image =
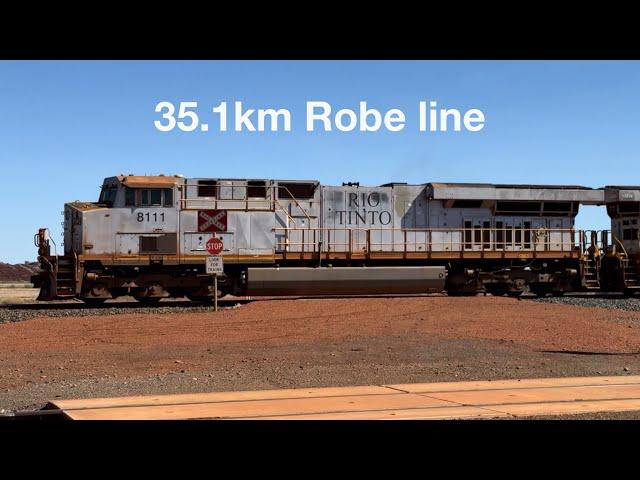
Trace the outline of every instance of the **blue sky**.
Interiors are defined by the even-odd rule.
[[[56,61],[26,62],[0,61],[0,162],[6,180],[0,192],[2,215],[0,261],[17,262],[36,259],[32,238],[39,226],[48,226],[59,240],[62,205],[68,200],[96,200],[102,178],[120,173],[181,173],[189,176],[317,179],[328,184],[353,181],[374,185],[394,181],[421,183],[430,181],[604,185],[640,183],[636,168],[640,142],[640,62],[513,61],[223,61]],[[325,100],[335,108],[357,108],[360,100],[381,111],[398,107],[407,114],[407,125],[402,132],[306,132],[305,127],[305,101]],[[249,108],[288,108],[292,113],[292,132],[217,132],[210,109],[223,101],[241,100]],[[437,101],[439,106],[459,109],[480,108],[487,121],[482,132],[419,132],[417,126],[418,101]],[[198,101],[201,120],[212,120],[210,131],[160,133],[154,126],[156,103],[163,101]],[[579,215],[578,226],[609,228],[604,208],[590,207]]]

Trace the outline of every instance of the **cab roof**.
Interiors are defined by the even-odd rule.
[[[117,177],[120,182],[124,185],[132,188],[151,187],[166,188],[174,186],[181,178],[161,175],[157,176],[139,176],[135,175],[123,176],[122,175]]]

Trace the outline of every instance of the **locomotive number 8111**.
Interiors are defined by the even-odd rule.
[[[69,202],[64,207],[64,245],[59,253],[46,227],[35,235],[41,271],[31,279],[40,290],[40,301],[74,297],[96,303],[128,294],[143,302],[154,303],[165,297],[183,297],[206,302],[214,296],[212,276],[206,273],[207,243],[212,239],[221,244],[225,272],[218,280],[219,295],[319,295],[445,292],[450,295],[473,295],[479,292],[516,296],[526,292],[557,295],[574,291],[614,291],[631,295],[640,289],[640,186],[603,187],[443,183],[390,183],[378,186],[364,186],[351,182],[336,187],[313,180],[190,178],[167,176],[118,175],[104,179],[98,202]],[[581,205],[604,205],[611,220],[611,230],[575,230],[575,219]]]

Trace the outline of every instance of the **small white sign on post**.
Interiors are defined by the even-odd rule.
[[[218,311],[218,275],[223,275],[223,260],[222,256],[208,256],[206,259],[206,273],[212,275],[213,275],[214,285],[214,311]]]
[[[223,256],[208,256],[206,259],[206,273],[212,275],[223,275]]]

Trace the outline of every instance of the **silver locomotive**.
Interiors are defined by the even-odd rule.
[[[41,289],[39,300],[76,297],[92,303],[128,294],[145,303],[178,296],[205,301],[214,296],[212,277],[204,271],[212,238],[222,246],[225,273],[218,281],[219,295],[293,295],[432,292],[445,291],[453,296],[486,292],[496,295],[519,295],[528,290],[540,295],[589,290],[610,290],[632,293],[639,288],[640,254],[638,223],[640,216],[640,187],[603,187],[434,183],[417,184],[393,183],[372,187],[349,182],[339,186],[320,185],[319,181],[252,179],[188,178],[177,176],[122,175],[105,178],[98,202],[68,202],[64,209],[64,244],[59,250],[44,227],[35,236],[42,271],[31,280]],[[581,205],[605,205],[612,220],[611,231],[576,231],[574,221]]]

